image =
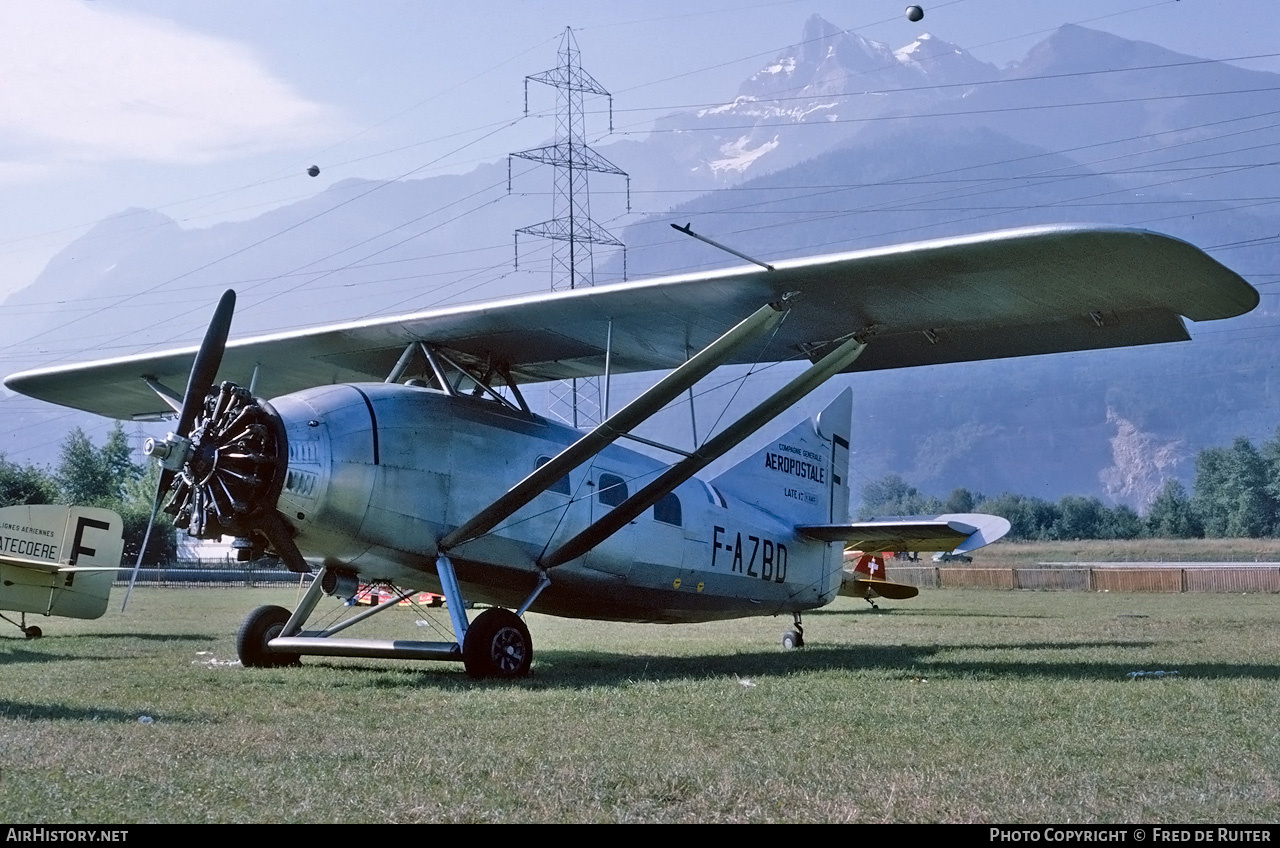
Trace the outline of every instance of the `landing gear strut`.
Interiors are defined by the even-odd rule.
[[[327,567],[320,572],[292,614],[284,608],[273,606],[259,607],[244,621],[237,639],[237,650],[243,665],[250,667],[274,667],[299,664],[299,657],[308,655],[400,659],[462,661],[468,675],[474,678],[516,679],[528,675],[533,653],[529,631],[521,616],[551,582],[544,574],[518,611],[494,607],[468,622],[466,608],[451,561],[444,555],[437,560],[437,569],[453,631],[454,641],[427,641],[337,638],[338,632],[395,606],[415,593],[404,588],[369,609],[352,614],[344,620],[312,631],[302,629],[324,593],[344,597],[359,584],[355,572],[335,571]]]
[[[25,612],[20,615],[20,621],[16,622],[0,613],[0,618],[18,627],[23,633],[26,639],[30,640],[40,638],[43,634],[42,629],[35,625],[26,626]]]

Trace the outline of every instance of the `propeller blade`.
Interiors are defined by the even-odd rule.
[[[211,388],[221,363],[233,316],[236,298],[234,290],[227,290],[220,299],[193,364],[175,433],[184,437],[188,436],[199,410]]]
[[[153,503],[153,507],[148,522],[136,563],[132,571],[129,583],[121,607],[121,613],[125,611],[137,578],[149,541],[150,535],[164,495],[172,480],[174,473],[166,469],[162,469]]]
[[[234,312],[236,296],[234,290],[226,290],[220,299],[193,363],[175,433],[185,439],[189,434],[200,408],[209,392],[220,366]],[[143,540],[120,611],[125,610],[135,584],[163,498],[177,472],[165,467],[161,472],[151,512]]]

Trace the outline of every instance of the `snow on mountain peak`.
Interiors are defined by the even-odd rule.
[[[928,33],[924,33],[914,41],[907,45],[894,51],[894,56],[900,61],[904,63],[914,62],[914,53],[920,50],[931,37]]]
[[[719,150],[723,158],[708,162],[714,174],[733,172],[743,173],[758,159],[778,147],[779,141],[776,133],[772,138],[754,148],[750,148],[751,136],[745,135],[721,145]]]
[[[671,118],[672,128],[694,126],[714,134],[706,139],[712,142],[699,158],[699,168],[716,177],[733,177],[779,167],[811,156],[838,140],[856,134],[864,128],[863,121],[885,114],[923,109],[927,102],[955,95],[946,88],[933,92],[922,90],[922,82],[967,83],[996,77],[998,70],[978,61],[958,47],[925,31],[899,50],[838,27],[816,15],[807,20],[800,40],[779,53],[743,82],[733,100]],[[852,117],[857,119],[838,131],[818,136],[795,138],[777,128],[792,125],[841,122]],[[889,96],[896,90],[911,92],[901,97]]]
[[[784,57],[777,60],[764,68],[750,78],[754,81],[764,75],[771,75],[780,74],[791,75],[795,70],[797,63],[796,57]]]

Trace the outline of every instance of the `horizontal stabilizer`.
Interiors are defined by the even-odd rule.
[[[869,599],[878,597],[893,600],[905,600],[915,597],[919,594],[919,589],[912,585],[877,579],[855,577],[847,572],[843,576],[842,584],[838,594],[843,596]]]
[[[889,551],[944,551],[967,552],[994,542],[1009,532],[1010,524],[1005,518],[985,514],[946,514],[935,516],[886,517],[842,524],[800,525],[795,528],[798,533],[822,542],[845,542],[850,547],[869,553]]]
[[[95,566],[89,567],[69,566],[37,559],[32,559],[23,557],[0,555],[0,563],[37,572],[51,574],[57,573],[61,574],[85,572],[116,572],[120,570],[119,565],[111,566]]]

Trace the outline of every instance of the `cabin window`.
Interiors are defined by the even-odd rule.
[[[560,478],[550,485],[547,490],[561,495],[568,496],[571,494],[569,477],[567,476]],[[548,456],[539,456],[536,462],[536,468],[543,466],[552,458]]]
[[[676,526],[682,526],[682,513],[680,501],[674,493],[669,493],[654,504],[654,517],[656,521]]]
[[[616,507],[623,503],[628,497],[628,489],[624,479],[616,475],[605,473],[600,475],[599,482],[599,500],[602,505]]]

